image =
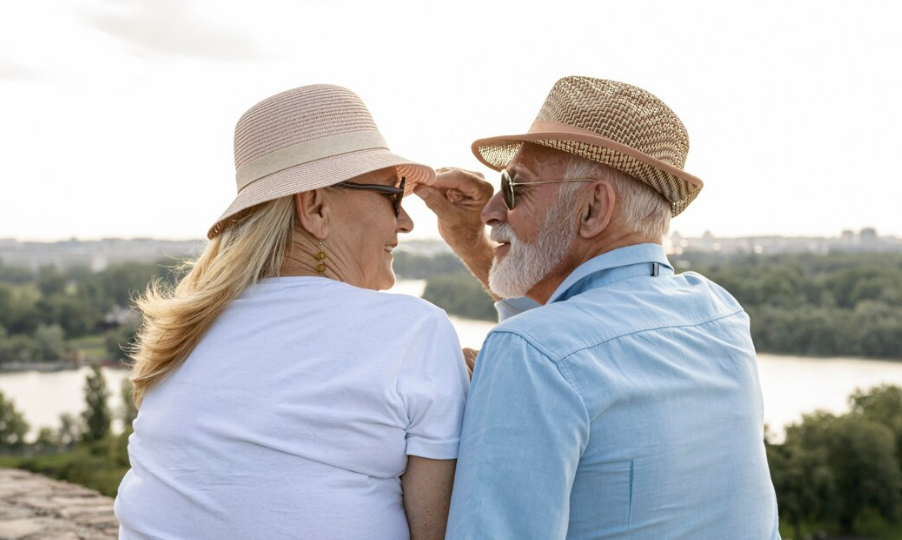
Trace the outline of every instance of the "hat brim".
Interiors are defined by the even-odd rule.
[[[670,203],[673,217],[678,215],[694,200],[704,185],[699,178],[630,147],[601,136],[559,131],[536,131],[525,134],[500,136],[480,139],[473,142],[471,148],[477,159],[490,168],[499,171],[507,166],[517,153],[523,143],[534,143],[563,151],[613,167],[645,183],[657,191]]]
[[[207,236],[211,240],[234,221],[244,211],[254,206],[283,197],[336,184],[377,170],[394,167],[398,169],[398,175],[406,178],[405,197],[413,192],[414,187],[420,183],[430,184],[435,176],[434,170],[428,166],[405,159],[383,148],[378,148],[340,154],[290,167],[265,176],[244,187],[229,207],[209,230]]]

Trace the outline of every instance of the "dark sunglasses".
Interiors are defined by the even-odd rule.
[[[333,187],[373,191],[377,192],[387,197],[391,202],[395,217],[399,217],[401,206],[401,201],[404,195],[406,178],[402,177],[398,187],[376,184],[361,184],[349,182],[342,182],[334,185]]]
[[[587,178],[546,181],[524,182],[514,182],[506,169],[501,169],[501,191],[504,203],[508,210],[513,210],[516,202],[515,188],[519,186],[526,186],[542,184],[563,183],[592,182],[596,179]]]

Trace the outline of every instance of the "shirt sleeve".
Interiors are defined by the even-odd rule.
[[[500,323],[513,316],[534,308],[541,305],[528,297],[519,297],[517,298],[502,299],[494,303],[498,316]]]
[[[415,329],[397,380],[397,389],[407,414],[406,441],[406,454],[433,459],[453,459],[457,457],[460,432],[469,384],[469,379],[458,339],[453,326],[442,311],[430,315]]]
[[[588,441],[589,419],[583,401],[568,380],[568,372],[518,335],[498,331],[489,335],[478,357],[463,427],[447,535],[448,540],[479,539],[565,539],[568,527],[570,495],[579,461]]]

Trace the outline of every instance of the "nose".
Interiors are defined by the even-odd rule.
[[[481,213],[481,219],[484,224],[488,226],[493,226],[507,220],[507,209],[504,204],[501,192],[500,191],[495,193],[483,209]]]
[[[411,218],[402,205],[400,208],[400,212],[397,219],[397,226],[396,230],[400,233],[408,233],[412,231],[414,227],[414,224]]]

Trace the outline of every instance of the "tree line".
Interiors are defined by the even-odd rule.
[[[785,440],[779,444],[766,442],[768,460],[777,497],[784,538],[801,538],[822,532],[847,535],[855,534],[884,539],[902,538],[899,520],[902,515],[902,387],[884,384],[866,391],[856,390],[848,399],[851,412],[839,416],[821,411],[806,415],[801,422],[786,427]]]
[[[7,362],[57,361],[67,358],[77,348],[74,344],[78,339],[91,336],[100,338],[108,359],[122,358],[121,344],[129,341],[140,321],[128,314],[132,296],[144,290],[150,280],[159,278],[172,282],[176,279],[175,270],[168,268],[174,262],[152,263],[129,262],[112,266],[100,272],[93,272],[85,267],[74,267],[63,271],[50,265],[34,271],[22,267],[4,266],[0,260],[0,365]]]
[[[823,356],[845,356],[902,359],[902,254],[878,253],[785,254],[778,255],[687,253],[670,257],[677,271],[697,271],[716,282],[736,297],[750,315],[753,340],[760,352]],[[80,266],[63,271],[49,266],[36,271],[0,264],[0,362],[62,359],[72,352],[79,337],[92,336],[101,339],[108,358],[122,358],[121,345],[132,339],[138,320],[123,318],[135,293],[143,291],[151,278],[176,282],[175,261],[152,263],[122,263],[97,273]],[[395,257],[395,269],[400,278],[428,280],[424,297],[457,317],[496,321],[491,298],[454,255],[423,256],[399,251]]]

